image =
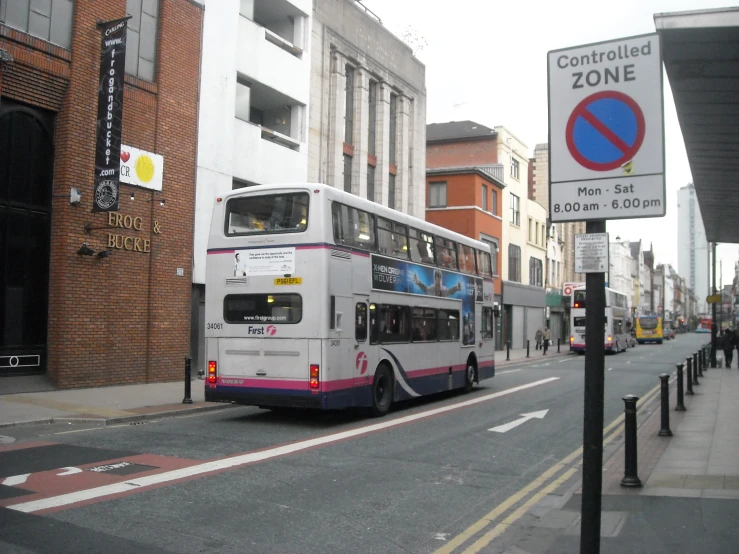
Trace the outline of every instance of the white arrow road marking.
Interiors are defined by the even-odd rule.
[[[25,474],[13,476],[8,477],[3,480],[2,484],[8,486],[12,486],[21,484],[25,483],[27,479],[30,475],[30,474]]]
[[[519,419],[487,430],[495,432],[504,433],[512,429],[513,429],[531,419],[535,418],[542,419],[545,417],[549,410],[548,409],[544,410],[525,414],[520,414],[522,417]]]
[[[74,467],[65,467],[63,468],[59,468],[64,470],[66,471],[64,471],[55,475],[59,476],[63,476],[70,475],[82,472],[82,469],[81,469]]]
[[[612,368],[608,368],[607,371],[610,371],[614,368],[610,367]]]

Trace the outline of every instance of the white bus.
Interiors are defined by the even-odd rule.
[[[237,190],[216,200],[209,239],[206,272],[206,361],[205,400],[231,402],[268,407],[310,407],[322,409],[368,407],[375,416],[387,414],[392,402],[458,388],[472,389],[474,383],[494,376],[493,278],[488,245],[331,187],[315,184],[256,186]]]
[[[605,348],[607,352],[614,353],[625,351],[628,347],[630,342],[631,322],[630,324],[627,296],[613,289],[605,288],[606,300],[604,330]],[[571,331],[570,342],[570,349],[578,353],[585,353],[586,305],[586,287],[582,286],[574,289],[572,293],[570,327]]]

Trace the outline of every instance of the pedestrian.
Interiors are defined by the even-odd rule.
[[[732,333],[732,338],[734,346],[737,350],[737,364],[739,369],[739,328]]]
[[[541,346],[543,334],[541,328],[538,328],[535,334],[535,349],[538,350]]]
[[[543,335],[543,355],[546,355],[549,344],[551,340],[551,330],[547,327],[546,326]]]
[[[734,341],[734,333],[730,328],[726,328],[723,333],[721,342],[724,353],[724,362],[726,368],[730,368],[732,361],[733,357]]]

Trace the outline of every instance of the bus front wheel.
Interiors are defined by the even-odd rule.
[[[372,386],[372,404],[370,410],[372,417],[383,417],[388,413],[392,404],[394,379],[392,371],[387,365],[381,364],[376,370]]]

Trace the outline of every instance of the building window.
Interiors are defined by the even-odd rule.
[[[498,239],[491,237],[485,236],[481,236],[480,241],[486,243],[490,248],[491,257],[492,265],[492,273],[494,276],[498,276],[498,258],[499,246]]]
[[[388,207],[395,210],[396,176],[392,172],[389,176],[388,199]]]
[[[531,256],[529,266],[529,284],[533,286],[542,287],[543,271],[543,265],[541,260]]]
[[[157,32],[158,5],[160,0],[127,0],[127,14],[132,16],[128,23],[126,50],[126,72],[147,81],[154,81]]]
[[[375,167],[371,165],[368,165],[367,172],[367,199],[374,202],[375,200]]]
[[[71,48],[71,37],[73,14],[73,0],[47,0],[43,1],[27,0],[0,0],[0,22],[9,26],[67,49]]]
[[[528,240],[529,242],[533,242],[534,238],[533,231],[533,223],[534,223],[532,218],[528,218]]]
[[[390,98],[389,136],[389,163],[394,165],[397,161],[396,154],[396,144],[397,122],[397,104],[398,96],[391,93]]]
[[[244,121],[250,121],[250,96],[251,92],[249,84],[245,79],[237,76],[235,109],[235,117]]]
[[[497,213],[497,193],[494,189],[491,192],[491,213],[495,215],[499,215]]]
[[[510,203],[510,223],[517,226],[520,226],[520,198],[513,194],[511,194]]]
[[[354,70],[351,66],[347,65],[345,67],[345,103],[346,107],[345,112],[345,131],[344,142],[347,144],[353,144],[353,123],[354,101]]]
[[[487,197],[487,186],[483,184],[482,187],[481,191],[482,199],[482,208],[483,212],[488,210]]]
[[[344,161],[344,191],[351,193],[352,191],[352,164],[353,160],[352,157],[345,154],[343,157]]]
[[[431,182],[429,185],[429,208],[447,207],[447,182]]]
[[[511,244],[509,244],[508,251],[509,251],[508,270],[508,280],[512,282],[521,282],[521,250],[519,246]]]
[[[377,97],[377,89],[378,83],[371,80],[369,84],[369,112],[368,121],[369,125],[368,132],[368,154],[374,156],[376,153],[376,119]]]
[[[512,157],[511,162],[511,176],[515,179],[519,180],[519,161]]]

